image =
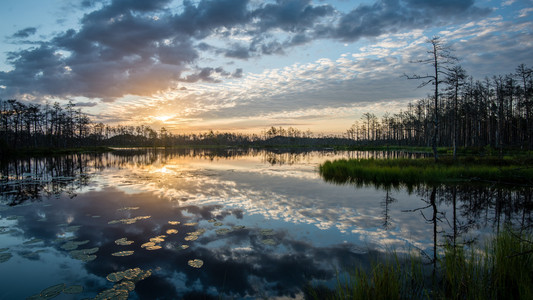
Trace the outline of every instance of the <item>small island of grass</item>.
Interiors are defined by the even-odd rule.
[[[341,184],[345,183],[385,185],[402,185],[456,183],[476,181],[484,181],[500,183],[521,184],[533,184],[533,162],[531,158],[516,158],[466,157],[456,160],[447,157],[436,162],[431,158],[409,159],[358,159],[327,161],[318,167],[322,177],[327,181]]]

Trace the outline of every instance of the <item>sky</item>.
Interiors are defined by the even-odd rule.
[[[64,104],[72,101],[96,122],[127,125],[145,124],[157,129],[164,127],[173,134],[210,131],[256,133],[273,126],[291,127],[323,134],[341,134],[366,112],[380,116],[400,112],[411,101],[425,97],[431,93],[431,86],[418,88],[418,82],[404,78],[403,74],[429,74],[431,67],[412,62],[428,57],[428,39],[438,35],[460,60],[460,65],[475,79],[513,73],[519,64],[533,67],[533,0],[335,0],[207,0],[193,1],[171,0],[47,0],[45,6],[41,0],[1,0],[0,12],[0,99],[14,99],[41,104],[57,102]]]

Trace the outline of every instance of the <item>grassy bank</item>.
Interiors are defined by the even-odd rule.
[[[338,279],[336,288],[333,290],[322,287],[308,287],[307,294],[314,299],[533,299],[533,234],[522,234],[509,230],[505,230],[498,234],[481,249],[446,246],[443,255],[439,257],[434,277],[430,272],[424,272],[421,258],[414,256],[402,261],[394,254],[389,261],[372,264],[370,270],[364,270],[360,268],[348,272],[344,279]]]
[[[452,183],[474,181],[485,181],[516,184],[533,184],[533,160],[526,158],[507,158],[501,159],[489,157],[469,157],[454,161],[450,158],[443,158],[437,164],[431,158],[423,159],[360,159],[327,161],[318,167],[322,177],[327,181],[338,183],[352,183],[359,184],[390,185],[396,186],[402,184],[406,185]]]

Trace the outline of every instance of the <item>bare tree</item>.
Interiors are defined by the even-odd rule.
[[[422,80],[424,81],[417,87],[423,87],[431,83],[434,87],[434,130],[432,138],[432,147],[435,161],[438,161],[437,144],[439,121],[439,109],[438,111],[439,103],[439,84],[444,82],[444,77],[448,75],[453,64],[459,60],[456,57],[452,55],[450,47],[444,45],[440,37],[436,36],[427,41],[430,45],[429,49],[427,52],[430,57],[426,59],[416,60],[416,63],[431,65],[433,67],[432,74],[427,73],[426,75],[412,75],[410,76],[405,74],[403,75],[409,79]]]

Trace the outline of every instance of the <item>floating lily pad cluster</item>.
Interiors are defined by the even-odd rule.
[[[36,244],[44,241],[41,239],[34,238],[34,239],[27,241],[24,242],[23,245],[31,245]]]
[[[219,235],[225,235],[233,231],[240,230],[245,228],[245,226],[241,225],[236,225],[231,228],[232,229],[226,228],[220,228],[215,231],[216,234]],[[214,224],[212,225],[218,227],[223,226],[223,224],[222,222],[218,222],[214,219],[212,219],[207,222],[212,223]]]
[[[121,251],[110,254],[113,256],[121,257],[124,256],[128,256],[133,255],[134,251],[132,250],[130,251]]]
[[[5,252],[9,250],[8,248],[3,248],[1,249],[0,250],[0,263],[2,263],[8,261],[12,256],[12,254],[8,252]]]
[[[178,225],[181,223],[178,221],[168,221],[168,224],[173,225]]]
[[[111,273],[106,277],[110,282],[117,283],[110,289],[108,289],[101,292],[94,299],[127,299],[130,292],[134,290],[137,282],[145,279],[152,275],[151,270],[144,271],[139,268],[128,269],[128,270]]]
[[[150,242],[145,243],[141,245],[142,248],[146,248],[148,250],[157,250],[162,248],[160,245],[160,243],[164,241],[166,237],[166,235],[162,235],[152,238],[150,238]]]
[[[187,233],[187,235],[184,239],[187,241],[193,241],[198,239],[199,237],[200,236],[205,233],[206,230],[204,229],[199,229],[195,231]]]
[[[128,241],[126,237],[118,239],[115,242],[115,244],[119,245],[124,246],[130,245],[134,243],[134,241]]]
[[[178,230],[174,229],[169,229],[165,231],[167,232],[166,233],[170,235],[171,234],[177,234],[178,232]]]
[[[78,248],[80,246],[89,243],[89,240],[86,240],[82,241],[69,241],[62,245],[61,248],[68,251],[74,250]]]
[[[38,294],[29,297],[26,299],[51,299],[58,296],[62,293],[67,294],[78,294],[83,292],[83,286],[79,285],[74,285],[68,286],[63,283],[55,285],[54,285],[47,288],[43,290]]]
[[[70,254],[72,258],[86,262],[94,260],[97,256],[93,254],[95,253],[99,250],[98,246],[93,248],[83,249],[70,251],[69,254]]]
[[[203,265],[203,261],[199,259],[188,260],[188,265],[194,268],[201,268]]]
[[[260,235],[262,236],[261,243],[265,244],[266,245],[273,246],[277,245],[277,241],[270,237],[272,236],[276,235],[275,234],[274,230],[270,229],[263,229],[261,230],[260,231]]]
[[[25,251],[19,252],[19,255],[22,257],[29,259],[38,259],[39,257],[39,253],[46,251],[42,249],[39,250],[33,251]]]
[[[221,228],[219,229],[218,229],[215,231],[217,235],[225,235],[230,232],[231,232],[231,230],[226,228]]]

